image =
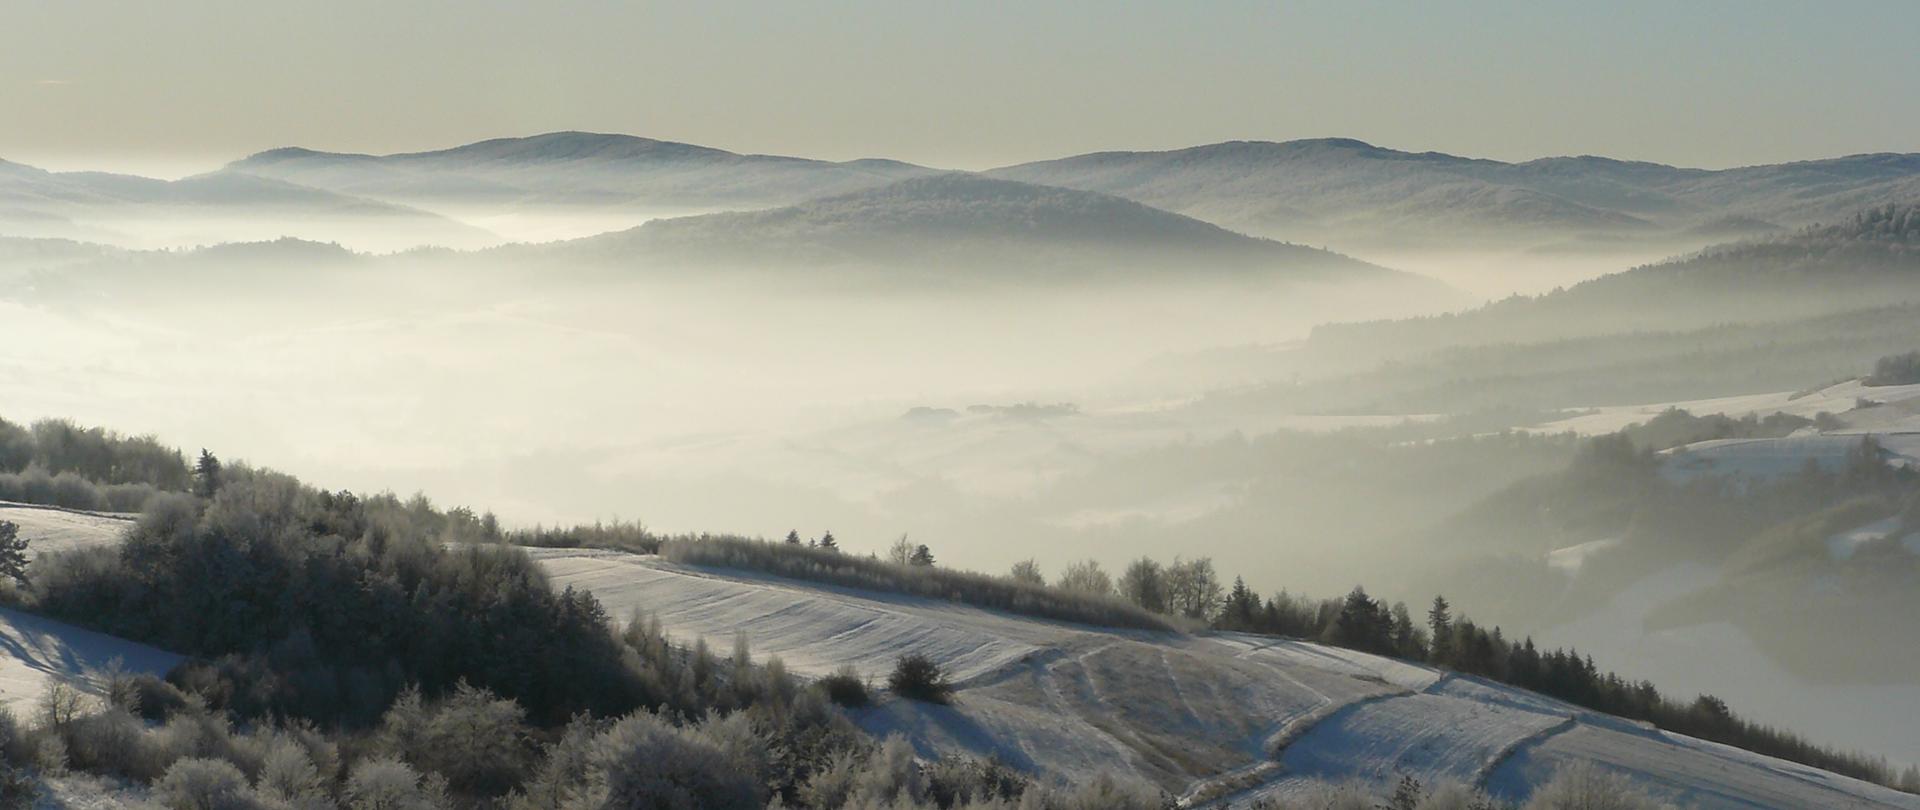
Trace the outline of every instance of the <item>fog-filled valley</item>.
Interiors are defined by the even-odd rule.
[[[1514,753],[1580,724],[1594,736],[1673,726],[1658,702],[1604,703],[1646,679],[1682,705],[1709,693],[1751,724],[1678,729],[1775,757],[1796,751],[1764,726],[1879,765],[1845,773],[1920,790],[1920,668],[1920,354],[1920,155],[1868,155],[1714,171],[1584,156],[1508,162],[1389,150],[1346,139],[1223,143],[1167,152],[1104,152],[968,173],[881,159],[834,161],[755,155],[637,137],[566,132],[382,157],[283,147],[178,181],[0,166],[0,419],[17,426],[62,419],[285,473],[326,492],[424,494],[413,516],[460,505],[498,520],[492,534],[586,524],[647,537],[649,556],[615,582],[602,566],[637,540],[537,557],[547,575],[611,598],[750,600],[778,566],[725,586],[683,574],[710,561],[671,546],[702,535],[836,540],[852,556],[925,548],[927,565],[1003,575],[1027,561],[1045,580],[1159,616],[1148,628],[1301,635],[1233,617],[1227,583],[1240,580],[1254,604],[1307,605],[1364,587],[1407,636],[1369,647],[1318,607],[1328,643],[1487,680],[1434,680],[1372,660],[1331,690],[1295,662],[1271,663],[1331,708],[1417,695],[1444,715],[1466,688],[1532,688],[1586,708],[1515,719],[1472,765],[1431,767],[1517,802],[1545,783],[1549,748]],[[904,732],[921,751],[992,749],[1065,661],[1131,673],[1125,654],[1208,672],[1220,702],[1261,648],[1237,635],[1124,654],[1037,620],[946,616],[929,608],[867,605],[866,580],[804,597],[822,615],[892,610],[1067,654],[1014,679],[1034,658],[954,657],[983,729],[969,732],[903,713],[861,715],[864,727]],[[1123,751],[1038,756],[1029,770],[1050,774],[1122,759],[1192,807],[1228,797],[1286,799],[1307,788],[1235,758],[1265,733],[1245,729],[1211,765],[1186,762],[1091,718]],[[1438,594],[1492,633],[1485,663],[1441,657],[1412,626]],[[1210,567],[1191,609],[1141,602],[1121,578],[1140,559]],[[1534,645],[1575,649],[1619,688],[1564,695],[1521,671]],[[1803,793],[1720,800],[1691,773],[1645,779],[1703,807],[1791,806]],[[804,643],[770,634],[792,663],[877,654],[836,635]],[[718,608],[670,617],[683,639],[771,620]],[[0,454],[0,502],[22,502],[42,464]],[[93,630],[135,627],[128,618],[38,594]],[[141,511],[103,495],[59,504],[46,483],[40,501],[102,514]],[[1345,771],[1281,757],[1295,772],[1389,781],[1394,769]],[[1867,806],[1913,806],[1911,794],[1853,792]],[[212,654],[130,634],[155,656]],[[1851,760],[1799,752],[1801,768],[1845,769]],[[45,524],[46,537],[90,536],[88,527]]]

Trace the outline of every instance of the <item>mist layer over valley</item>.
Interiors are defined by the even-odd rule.
[[[1686,697],[1710,692],[1753,720],[1904,765],[1920,763],[1919,660],[1920,544],[1920,318],[1920,157],[1879,154],[1714,172],[1580,156],[1511,163],[1389,150],[1341,139],[1091,154],[968,174],[889,160],[824,161],[733,152],[636,137],[567,132],[384,157],[276,148],[176,182],[0,166],[0,417],[19,424],[60,417],[261,462],[325,489],[429,494],[436,504],[490,511],[509,528],[633,520],[660,534],[833,537],[856,556],[924,544],[944,567],[999,573],[1028,560],[1051,581],[1090,561],[1117,579],[1133,560],[1202,561],[1262,594],[1333,598],[1356,587],[1418,611],[1438,593],[1487,626],[1593,655],[1600,667]],[[1026,686],[986,678],[1012,659],[981,665],[982,688],[1017,707]],[[548,568],[594,580],[602,558],[565,551]],[[1196,766],[1154,765],[1162,788],[1219,776]],[[1476,772],[1481,786],[1531,784],[1522,764]],[[631,588],[686,588],[646,561]],[[1861,626],[1885,642],[1869,649],[1827,631]],[[1224,622],[1217,591],[1189,621]],[[1285,795],[1285,785],[1244,776],[1251,795]],[[1559,728],[1558,709],[1514,722]],[[681,616],[702,634],[726,622]],[[1446,696],[1437,680],[1400,688]]]

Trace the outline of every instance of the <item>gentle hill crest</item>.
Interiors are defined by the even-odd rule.
[[[793,157],[736,153],[710,147],[627,135],[566,131],[523,137],[491,139],[441,150],[383,155],[329,153],[297,147],[268,150],[229,164],[226,170],[272,177],[366,196],[431,204],[502,202],[672,207],[767,206],[880,185],[901,178],[935,171],[896,161],[869,159],[838,163]]]
[[[780,264],[962,272],[974,277],[1017,274],[1067,276],[1113,271],[1179,272],[1195,279],[1222,272],[1262,274],[1304,281],[1385,280],[1432,283],[1335,253],[1238,234],[1218,226],[1109,195],[1016,182],[962,173],[946,173],[770,210],[657,220],[630,230],[543,248],[600,262],[646,262],[695,266],[756,267]]]

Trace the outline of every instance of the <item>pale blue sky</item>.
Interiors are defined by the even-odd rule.
[[[489,2],[485,0],[0,0],[0,157],[61,167],[200,168],[275,145],[378,152],[444,147],[481,138],[565,129],[616,131],[751,151],[843,158],[879,155],[965,169],[1102,149],[1175,147],[1222,140],[1352,136],[1390,147],[1512,159],[1581,152],[1713,167],[1871,151],[1920,151],[1920,2],[928,3],[895,0],[741,3]]]

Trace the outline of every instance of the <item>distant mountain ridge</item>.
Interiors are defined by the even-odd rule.
[[[249,239],[208,223],[248,223],[270,231],[304,226],[374,227],[403,230],[428,240],[449,243],[474,239],[483,232],[435,214],[403,205],[305,186],[269,177],[221,171],[168,180],[102,172],[55,172],[0,160],[0,236],[76,238],[125,246],[125,230],[139,231],[156,225],[212,234],[198,243]],[[251,238],[279,236],[292,231],[280,231]]]
[[[471,202],[618,205],[641,207],[766,207],[865,188],[936,171],[896,161],[869,159],[837,163],[795,157],[743,154],[708,147],[625,135],[566,131],[526,137],[492,139],[441,150],[383,155],[331,153],[296,147],[268,150],[229,164],[225,171],[277,178],[312,186],[379,198],[430,204]]]
[[[549,246],[543,249],[598,262],[631,262],[710,267],[811,266],[884,269],[889,272],[959,274],[975,278],[1067,277],[1146,272],[1183,274],[1194,279],[1224,273],[1249,273],[1307,281],[1399,279],[1441,286],[1328,251],[1245,236],[1205,222],[1103,194],[1041,186],[962,173],[949,173],[904,180],[890,185],[764,211],[725,213],[654,221],[626,231]]]
[[[1920,198],[1920,154],[1874,154],[1723,170],[1701,170],[1591,156],[1545,158],[1517,163],[1428,152],[1402,152],[1343,137],[1282,142],[1236,141],[1158,152],[1102,152],[990,170],[991,176],[1110,193],[1259,235],[1315,242],[1464,244],[1486,235],[1515,231],[1541,238],[1615,234],[1676,236],[1714,221],[1737,219],[1789,228],[1843,216],[1861,208]]]

